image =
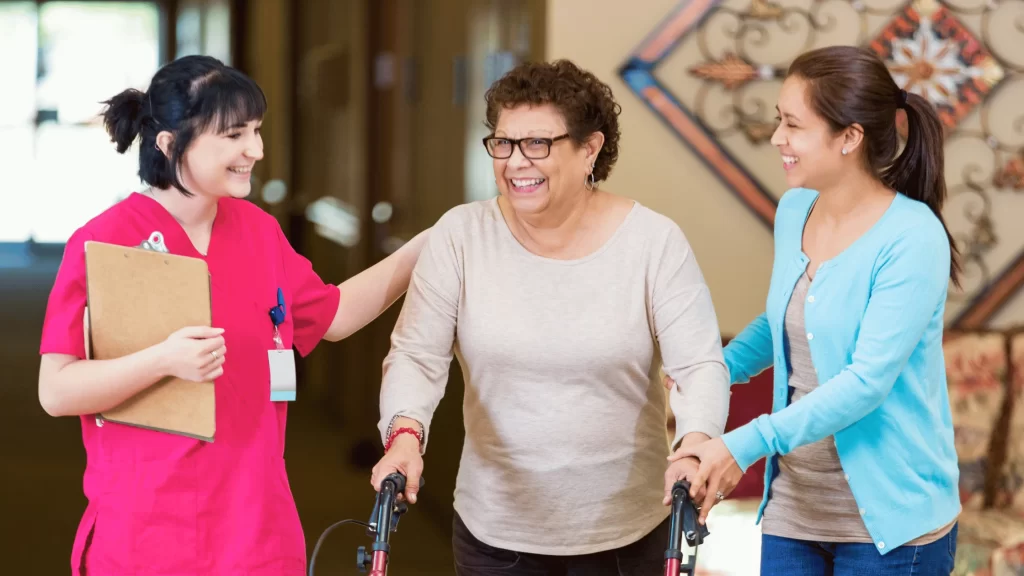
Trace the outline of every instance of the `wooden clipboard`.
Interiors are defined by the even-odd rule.
[[[162,342],[172,333],[186,326],[210,326],[212,322],[210,277],[206,261],[166,253],[158,231],[139,247],[129,247],[93,241],[85,242],[88,303],[85,316],[88,355],[98,360],[119,358]],[[113,409],[98,415],[98,419],[185,436],[212,442],[215,435],[215,399],[213,382],[199,383],[168,376]]]

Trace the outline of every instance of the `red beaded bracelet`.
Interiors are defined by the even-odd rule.
[[[390,448],[397,436],[401,434],[413,434],[422,446],[423,439],[422,434],[418,431],[412,428],[406,427],[402,427],[393,431],[389,437],[384,447],[385,452],[389,451]]]

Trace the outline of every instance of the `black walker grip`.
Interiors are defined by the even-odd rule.
[[[381,485],[382,490],[384,486],[384,482],[390,482],[395,486],[394,490],[395,494],[404,493],[406,488],[407,480],[406,476],[399,472],[394,472],[385,477]],[[419,479],[419,488],[422,488],[425,484],[425,478],[421,476]]]
[[[408,510],[407,503],[398,501],[398,495],[402,494],[406,487],[406,477],[399,472],[394,472],[385,477],[381,482],[380,491],[377,492],[367,529],[367,535],[371,537],[379,536],[381,532],[380,527],[385,526],[384,533],[396,531],[400,516]],[[425,479],[421,475],[419,483],[421,489],[425,484]],[[387,518],[382,518],[380,514],[385,514]]]
[[[391,482],[394,486],[394,490],[396,494],[404,492],[406,485],[406,478],[402,473],[394,472],[385,477],[381,484],[381,489],[383,490],[385,482]]]
[[[691,499],[690,494],[691,484],[686,480],[680,480],[673,486],[673,503],[677,498],[677,494],[682,503],[682,533],[691,547],[695,547],[703,543],[703,541],[710,533],[706,525],[699,524],[699,510],[696,502]]]
[[[671,507],[669,545],[665,555],[665,559],[682,559],[682,540],[685,539],[689,547],[696,549],[710,533],[706,525],[698,524],[699,514],[696,503],[691,499],[690,494],[691,484],[686,480],[679,480],[673,486],[671,493]],[[694,564],[694,566],[684,566],[684,568],[695,569],[695,557],[691,558],[689,564]]]

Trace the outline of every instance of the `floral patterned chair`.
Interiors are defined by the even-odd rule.
[[[960,521],[955,576],[1001,576],[1024,575],[1024,402],[1024,333],[993,332],[978,334],[950,334],[944,347],[950,396],[961,475],[961,498],[964,508]]]

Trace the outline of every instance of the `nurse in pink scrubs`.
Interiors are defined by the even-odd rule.
[[[133,194],[82,226],[70,237],[48,304],[42,336],[39,394],[42,407],[53,416],[80,415],[87,458],[83,489],[89,501],[72,549],[71,573],[108,576],[301,576],[306,566],[304,539],[283,461],[287,402],[272,399],[268,351],[277,348],[271,311],[283,295],[283,318],[278,331],[283,348],[306,355],[322,340],[339,341],[366,325],[405,291],[425,234],[421,234],[385,260],[338,286],[323,283],[308,261],[293,250],[275,219],[244,199],[250,192],[250,170],[264,156],[260,125],[267,106],[261,88],[243,74],[210,57],[189,56],[164,66],[154,77],[146,93],[128,89],[108,101],[103,120],[120,154],[137,141],[140,178],[151,187]],[[205,259],[211,272],[213,327],[185,328],[150,348],[115,360],[85,360],[83,315],[87,300],[83,242],[94,240],[134,247],[159,230],[170,253]],[[200,381],[216,379],[216,440],[212,443],[97,420],[95,416],[169,375]]]

